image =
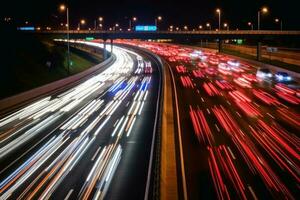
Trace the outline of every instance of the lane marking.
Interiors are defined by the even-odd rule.
[[[68,200],[74,190],[72,188],[68,193],[64,199],[64,200]]]
[[[217,124],[215,124],[215,126],[218,132],[220,132],[220,130]]]
[[[102,148],[100,147],[99,146],[95,153],[91,159],[91,161],[94,161],[96,157],[96,156],[100,150]]]

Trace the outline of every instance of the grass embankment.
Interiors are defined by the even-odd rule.
[[[68,76],[67,65],[67,52],[65,46],[58,46],[50,41],[41,40],[29,35],[23,35],[15,31],[8,31],[5,36],[5,40],[2,40],[1,44],[0,65],[0,99],[14,95],[24,91],[29,90],[60,79],[64,78]],[[85,52],[72,48],[70,56],[72,63],[70,70],[71,75],[82,71],[102,61],[102,58],[97,56],[93,56]]]

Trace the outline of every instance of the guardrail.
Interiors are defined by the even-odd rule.
[[[18,107],[20,107],[29,102],[47,95],[56,93],[57,92],[66,87],[70,87],[76,84],[78,84],[78,82],[102,69],[105,66],[111,63],[115,60],[115,56],[110,56],[110,57],[101,63],[84,71],[66,78],[47,84],[19,94],[0,100],[0,114],[3,114]]]

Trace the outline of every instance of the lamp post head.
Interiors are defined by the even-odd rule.
[[[267,13],[268,12],[268,8],[266,7],[264,7],[261,9],[262,13]]]
[[[59,6],[59,10],[61,11],[65,11],[66,9],[66,5],[62,4]]]
[[[80,24],[84,25],[85,23],[86,25],[86,21],[83,19],[81,19],[80,22]]]
[[[216,11],[217,13],[221,13],[221,9],[217,8]]]
[[[156,18],[160,21],[163,19],[161,18],[163,17],[159,16]]]
[[[133,21],[137,21],[137,17],[133,17],[133,19],[132,17]]]
[[[101,23],[103,21],[103,17],[99,17],[98,19]]]

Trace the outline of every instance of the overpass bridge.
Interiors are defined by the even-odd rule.
[[[113,45],[113,40],[116,39],[183,39],[181,38],[190,39],[218,39],[218,48],[221,53],[223,40],[230,39],[253,39],[257,41],[257,60],[261,60],[261,41],[267,39],[271,39],[296,38],[300,38],[300,31],[287,31],[265,30],[229,30],[215,31],[211,30],[187,31],[137,31],[112,31],[90,30],[55,30],[39,31],[37,30],[28,32],[40,35],[50,35],[57,38],[67,39],[67,35],[69,32],[69,39],[80,39],[88,37],[92,37],[96,39],[103,39],[105,46],[107,40],[110,40],[111,45]]]

